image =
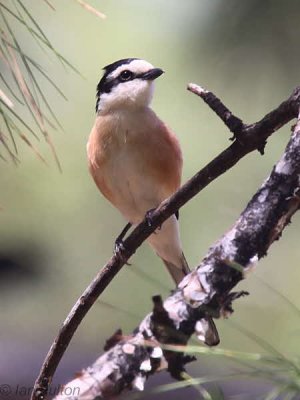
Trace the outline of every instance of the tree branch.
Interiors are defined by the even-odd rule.
[[[141,391],[148,376],[163,369],[167,369],[175,379],[180,379],[186,363],[192,360],[182,353],[169,351],[172,347],[165,344],[185,345],[194,332],[202,341],[206,325],[205,317],[209,314],[215,317],[228,316],[232,311],[232,301],[244,293],[230,293],[231,289],[238,283],[260,258],[264,256],[272,243],[279,237],[293,214],[300,208],[300,113],[298,122],[283,155],[272,171],[270,175],[253,197],[232,228],[216,243],[211,248],[197,269],[185,277],[175,292],[162,303],[160,296],[154,297],[154,308],[152,313],[146,316],[139,326],[130,337],[123,338],[120,331],[114,337],[115,343],[111,343],[111,348],[77,378],[66,385],[73,396],[63,392],[57,396],[56,400],[76,399],[74,400],[101,398],[116,398],[123,390],[135,388]],[[78,391],[75,397],[72,388]]]
[[[283,125],[297,116],[300,103],[300,87],[297,87],[289,98],[260,121],[251,125],[246,125],[240,122],[237,131],[229,120],[234,121],[240,120],[228,117],[229,110],[219,101],[212,101],[215,97],[211,92],[200,90],[201,96],[235,134],[236,140],[225,150],[201,170],[168,199],[163,202],[152,214],[152,224],[150,228],[146,220],[139,224],[124,242],[124,249],[117,255],[113,256],[95,278],[76,303],[66,319],[47,355],[35,384],[32,396],[33,400],[45,398],[54,373],[72,337],[80,323],[88,311],[103,291],[129,258],[149,235],[167,219],[211,182],[237,163],[245,155],[257,149],[262,151],[269,136]],[[232,288],[241,277],[241,273],[231,268],[224,269],[224,262],[220,262],[215,274],[215,268],[205,273],[205,283],[200,276],[195,280],[199,273],[195,271],[184,279],[174,296],[188,298],[190,287],[187,283],[190,278],[198,286],[203,284],[206,291],[201,294],[201,304],[210,304],[213,310],[217,310],[220,300],[217,295],[222,285],[223,294]],[[122,363],[122,369],[128,361],[128,369],[135,364],[138,372],[143,358],[149,359],[149,350],[143,346],[129,347],[134,350],[133,353],[124,352],[121,344],[102,356],[103,360],[110,357],[117,352],[121,358],[126,359],[126,363]],[[132,384],[133,379],[128,380],[127,373],[122,374],[119,370],[109,382],[107,391],[102,385],[108,376],[107,374],[96,391],[107,397],[106,392],[110,392],[112,382],[119,382],[121,386],[117,386],[117,391]],[[159,303],[156,307],[158,313],[172,325],[174,322],[163,309],[168,309],[168,299],[163,306]],[[145,326],[143,333],[148,331],[148,325],[157,313],[153,313],[142,322]],[[205,316],[202,305],[193,317],[201,321],[200,315]],[[144,336],[140,334],[134,335],[133,342],[144,340]],[[197,293],[197,299],[189,299],[195,304],[199,301],[198,292],[194,290],[193,293]],[[141,356],[134,362],[136,358],[136,348]],[[119,363],[121,359],[114,358],[113,364]],[[180,365],[180,363],[169,362],[169,370],[171,365]],[[195,310],[186,304],[184,309]],[[189,331],[194,330],[194,322],[190,326]],[[201,329],[205,329],[205,323],[203,319]],[[153,338],[153,333],[150,329],[149,337]],[[175,343],[179,342],[174,339],[168,342]],[[183,304],[183,300],[177,304]],[[161,359],[157,364],[161,365]],[[193,85],[194,91],[197,86]],[[238,262],[245,260],[241,258]],[[174,300],[169,300],[173,304]]]

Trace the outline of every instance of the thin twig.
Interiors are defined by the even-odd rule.
[[[211,92],[198,85],[192,83],[188,85],[187,89],[202,98],[209,107],[212,108],[225,124],[234,135],[236,137],[241,134],[241,131],[246,129],[246,125],[242,121],[242,120],[232,114],[232,112],[223,104],[219,98],[218,98]]]
[[[43,399],[45,398],[54,373],[78,326],[93,304],[126,262],[149,235],[155,231],[162,223],[179,209],[211,182],[236,164],[245,155],[264,146],[268,137],[281,126],[296,117],[300,104],[300,87],[297,87],[289,98],[259,122],[251,125],[243,125],[239,136],[242,140],[236,140],[225,150],[201,170],[168,199],[163,202],[153,213],[151,228],[148,224],[146,219],[139,224],[124,242],[124,248],[118,255],[114,255],[97,275],[76,303],[63,324],[45,359],[32,393],[32,400]],[[223,104],[223,110],[219,106],[222,102],[218,101],[218,115],[225,122],[228,110]],[[215,111],[214,101],[211,105],[208,101],[209,106]]]

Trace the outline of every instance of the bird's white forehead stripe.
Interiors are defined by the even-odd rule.
[[[144,60],[134,60],[130,62],[130,63],[119,66],[118,68],[108,75],[108,77],[113,79],[117,77],[121,72],[125,70],[129,70],[135,73],[143,73],[148,71],[153,68],[154,68],[153,65],[148,62]]]

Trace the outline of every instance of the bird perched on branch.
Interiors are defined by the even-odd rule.
[[[117,61],[105,67],[104,74],[97,87],[96,119],[90,135],[87,147],[89,165],[89,169],[100,191],[119,210],[129,223],[122,232],[116,242],[116,250],[122,243],[122,238],[131,225],[139,224],[147,215],[151,224],[151,211],[179,188],[181,179],[182,165],[182,156],[179,143],[175,135],[158,117],[150,107],[154,88],[154,80],[163,74],[163,69],[155,68],[148,62],[140,59],[130,58]],[[163,261],[177,285],[189,271],[188,265],[182,251],[177,217],[173,215],[153,234],[147,240]]]
[[[128,222],[116,241],[116,252],[122,245],[122,240],[129,228],[140,223],[146,216],[151,224],[151,211],[178,189],[181,181],[182,165],[182,155],[179,143],[173,132],[164,124],[150,107],[154,89],[154,80],[163,74],[163,69],[155,68],[148,62],[134,57],[117,61],[105,67],[103,76],[97,86],[96,105],[96,119],[88,140],[87,149],[90,172],[100,192],[118,209]],[[177,213],[165,221],[160,228],[147,239],[150,244],[165,264],[176,285],[190,272],[187,262],[182,251]],[[219,344],[219,337],[212,318],[208,315],[205,319],[207,324],[204,330],[205,342],[209,345]]]

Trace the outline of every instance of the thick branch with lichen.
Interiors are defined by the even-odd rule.
[[[300,87],[296,88],[290,97],[260,121],[251,125],[247,125],[233,115],[214,94],[194,85],[189,85],[189,89],[201,97],[218,115],[234,134],[234,142],[186,183],[172,196],[161,204],[151,215],[151,227],[145,220],[137,226],[124,242],[124,247],[120,253],[113,256],[88,287],[72,309],[48,353],[34,387],[32,399],[45,398],[51,380],[59,362],[72,337],[83,318],[99,296],[130,257],[148,236],[167,219],[211,182],[232,167],[245,155],[255,150],[263,151],[267,138],[275,131],[292,119],[297,117],[300,104]],[[241,272],[231,269],[221,267],[227,263],[225,258],[219,260],[218,274],[209,275],[212,271],[205,272],[205,281],[195,279],[195,272],[186,279],[193,279],[194,285],[204,285],[201,297],[197,291],[197,297],[190,302],[197,304],[198,295],[206,306],[209,301],[213,311],[218,309],[218,294],[216,290],[223,281],[225,291],[230,289],[242,276]],[[202,336],[206,334],[205,323],[205,313],[202,305],[201,312],[203,316],[201,325],[198,324],[199,330],[203,329]],[[191,286],[187,284],[187,288],[182,288],[185,298],[190,290]],[[215,289],[207,291],[206,284]],[[216,316],[221,311],[221,307],[219,311],[215,311]],[[235,261],[240,263],[244,259]],[[148,351],[139,349],[143,353]],[[184,285],[188,282],[184,280]],[[257,251],[258,255],[262,254]]]
[[[209,314],[215,317],[228,316],[232,311],[232,301],[244,293],[231,293],[232,289],[261,257],[265,256],[272,243],[279,238],[283,230],[289,222],[291,217],[300,208],[300,113],[298,122],[283,155],[272,171],[270,175],[253,197],[232,228],[216,243],[210,248],[207,255],[196,269],[184,278],[175,292],[162,303],[160,296],[153,298],[154,304],[153,312],[146,317],[131,336],[124,338],[120,330],[113,336],[107,346],[108,350],[92,366],[85,370],[74,380],[68,383],[68,389],[73,387],[78,389],[78,395],[74,399],[114,398],[126,389],[143,389],[144,383],[148,376],[163,369],[167,369],[175,379],[180,379],[184,370],[184,365],[192,360],[183,353],[166,350],[166,344],[185,345],[190,337],[195,333],[201,341],[205,337],[206,323],[205,317]],[[62,393],[55,400],[64,400],[69,397]]]

